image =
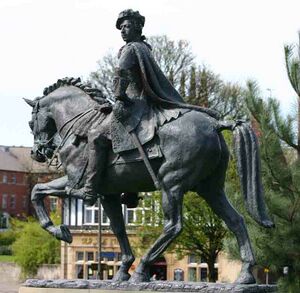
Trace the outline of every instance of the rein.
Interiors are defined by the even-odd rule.
[[[60,128],[48,141],[51,141],[54,137],[57,134],[61,135],[61,132],[65,127],[67,125],[73,121],[73,122],[67,130],[60,143],[56,148],[51,159],[50,160],[48,164],[48,166],[51,166],[51,164],[53,161],[57,156],[57,154],[59,151],[63,146],[72,133],[71,130],[76,122],[81,118],[83,117],[92,111],[95,108],[91,108],[87,110],[76,115],[64,123]]]

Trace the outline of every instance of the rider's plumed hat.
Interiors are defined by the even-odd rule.
[[[131,9],[127,9],[121,12],[120,11],[116,24],[116,28],[120,30],[121,29],[120,26],[123,21],[123,20],[128,19],[135,19],[140,23],[141,27],[143,27],[145,22],[145,17],[141,15],[140,15],[139,11],[134,11]]]

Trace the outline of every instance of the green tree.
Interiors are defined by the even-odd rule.
[[[180,80],[182,71],[187,71],[194,63],[195,57],[192,51],[191,46],[189,41],[183,40],[175,41],[171,40],[165,35],[161,35],[159,36],[152,36],[147,40],[152,47],[152,51],[154,58],[163,72],[168,78],[172,71],[173,80],[173,84],[177,90],[180,84]]]
[[[212,108],[220,112],[222,118],[240,118],[245,116],[243,96],[243,90],[238,84],[234,84],[221,80],[220,76],[207,69],[205,66],[196,66],[195,61],[195,56],[192,52],[190,43],[185,40],[174,41],[163,35],[161,36],[151,36],[146,40],[152,47],[152,51],[154,58],[164,74],[187,102],[198,105]],[[113,81],[115,69],[118,61],[116,54],[109,52],[102,59],[97,62],[97,70],[90,73],[89,81],[101,90],[107,98],[114,100],[113,89]]]
[[[183,230],[181,234],[172,244],[167,251],[172,252],[177,254],[178,258],[181,258],[188,254],[192,254],[208,263],[208,277],[209,281],[214,282],[218,279],[214,267],[219,253],[223,247],[223,240],[227,233],[227,229],[224,225],[221,219],[218,218],[202,198],[195,193],[190,192],[185,195],[183,206]],[[153,193],[144,195],[144,210],[140,213],[144,213],[144,217],[140,216],[137,224],[141,225],[137,229],[137,233],[139,237],[133,245],[135,250],[138,255],[142,255],[153,243],[157,239],[161,233],[163,228],[163,216],[161,204],[161,192],[155,192]]]
[[[12,246],[13,254],[15,257],[15,262],[20,266],[23,277],[35,276],[40,265],[45,264],[52,264],[60,262],[60,242],[54,238],[40,227],[39,223],[34,218],[28,218],[27,221],[22,221],[15,219],[12,222],[14,232],[16,236],[16,240]],[[56,223],[57,222],[61,221],[57,215],[52,215],[51,219],[55,219]]]
[[[244,89],[237,84],[223,81],[218,74],[216,74],[204,66],[199,66],[197,70],[193,67],[190,69],[189,86],[188,96],[186,97],[186,101],[193,104],[214,109],[220,112],[221,118],[230,118],[232,119],[245,117],[246,113],[245,105],[243,97],[244,97]]]
[[[150,36],[147,41],[152,47],[152,52],[155,59],[161,69],[170,80],[171,83],[177,88],[180,83],[180,78],[182,71],[187,70],[193,63],[195,58],[191,51],[190,43],[184,40],[174,41],[170,40],[167,36],[164,35],[160,36]],[[97,62],[97,70],[90,73],[89,81],[101,90],[109,98],[113,98],[113,80],[115,69],[117,66],[117,54],[113,54],[109,51],[102,59]]]
[[[295,118],[296,122],[297,131],[296,136],[294,133],[286,131],[287,127],[292,126],[289,124],[284,126],[284,122],[279,116],[275,117],[277,126],[278,126],[277,133],[281,140],[288,144],[291,148],[295,149],[297,153],[298,161],[300,160],[300,31],[298,34],[299,40],[299,44],[295,45],[288,45],[284,46],[285,58],[286,68],[288,77],[291,85],[295,92],[297,96],[297,113]],[[289,118],[288,122],[292,121]],[[288,134],[291,136],[284,136]]]
[[[292,117],[283,118],[280,112],[278,101],[272,98],[265,101],[261,98],[259,90],[257,86],[254,82],[248,82],[248,89],[246,93],[246,102],[252,116],[258,122],[259,128],[259,134],[262,168],[262,174],[266,200],[275,225],[274,229],[268,230],[260,227],[255,224],[246,216],[249,230],[257,260],[258,266],[262,268],[268,267],[280,277],[279,282],[281,292],[300,292],[300,287],[300,204],[300,182],[299,177],[300,167],[297,158],[297,150],[289,145],[295,139],[294,134],[295,130],[290,126],[294,123]],[[229,253],[236,258],[236,251],[229,241]],[[288,276],[283,276],[283,267],[289,267],[289,272]]]
[[[223,240],[227,233],[227,230],[222,221],[211,209],[201,197],[194,193],[190,192],[185,195],[183,211],[184,222],[183,227],[183,231],[176,241],[176,244],[174,248],[175,252],[181,257],[187,254],[192,254],[204,260],[208,265],[208,278],[210,282],[215,282],[218,277],[214,268],[214,264],[217,262],[217,258],[220,252],[223,248]]]

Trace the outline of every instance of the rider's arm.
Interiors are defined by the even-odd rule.
[[[115,74],[113,82],[114,88],[114,94],[117,100],[120,100],[125,102],[126,103],[132,103],[131,99],[127,96],[126,91],[128,86],[130,82],[129,71],[135,66],[137,62],[136,60],[136,56],[133,49],[130,45],[128,45],[123,48],[119,58],[118,68],[116,68]]]
[[[115,76],[113,80],[113,87],[114,94],[116,99],[122,101],[126,103],[132,103],[129,97],[127,96],[126,91],[130,81],[128,78],[126,71],[121,69],[117,68],[115,74]]]

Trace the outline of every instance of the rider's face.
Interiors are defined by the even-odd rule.
[[[133,22],[130,20],[125,20],[120,24],[121,35],[123,39],[126,43],[131,42],[138,39],[138,35]]]

